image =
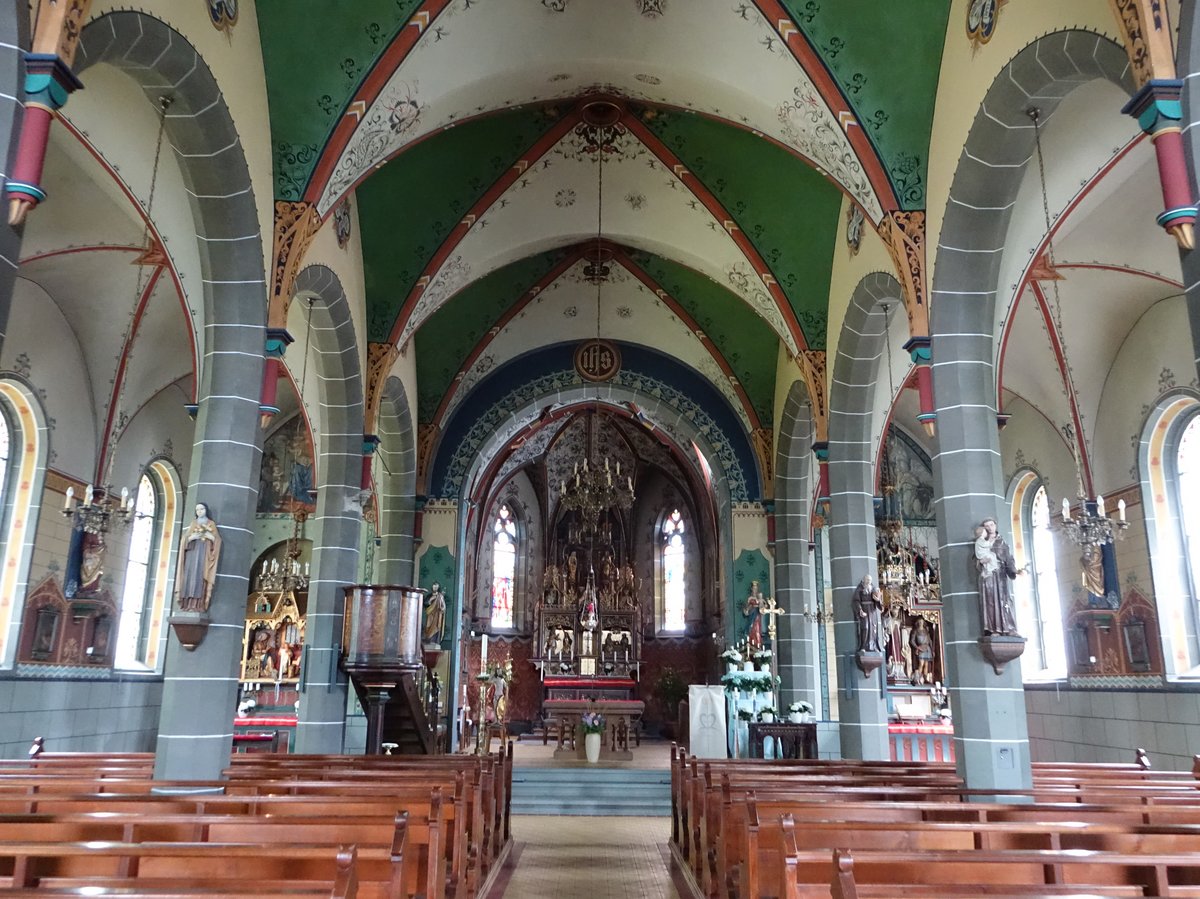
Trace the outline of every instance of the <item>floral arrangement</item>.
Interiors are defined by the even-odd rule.
[[[727,649],[720,654],[720,658],[730,663],[740,664],[743,660],[742,654],[735,648],[732,647]]]
[[[753,712],[748,709],[738,709],[737,714],[739,720],[746,721],[751,721],[753,718]]]
[[[605,718],[599,712],[585,712],[581,717],[581,724],[585,734],[602,734],[605,729]]]
[[[801,700],[793,703],[789,706],[789,712],[804,714],[808,714],[813,712],[813,705],[806,701]]]
[[[767,706],[759,709],[760,720],[761,719],[768,715],[776,718],[777,714],[775,707]]]
[[[727,690],[738,690],[742,692],[769,692],[780,683],[779,678],[772,676],[771,672],[757,671],[739,671],[726,672],[721,678],[721,682],[725,685]]]
[[[770,650],[759,649],[751,654],[751,659],[758,664],[770,662],[774,654]]]

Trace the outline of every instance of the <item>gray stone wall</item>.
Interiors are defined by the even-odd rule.
[[[1193,755],[1200,753],[1200,690],[1152,691],[1092,691],[1047,687],[1026,687],[1025,693],[1031,756],[1033,761],[1114,762],[1133,762],[1135,748],[1145,748],[1154,767],[1166,770],[1191,770]]]
[[[49,751],[153,751],[162,697],[162,679],[157,677],[132,677],[119,680],[39,680],[11,678],[0,680],[0,759],[24,758],[34,737],[43,736]]]

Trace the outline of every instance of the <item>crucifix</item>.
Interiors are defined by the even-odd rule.
[[[760,615],[768,620],[768,625],[767,629],[771,642],[771,646],[772,652],[774,652],[777,630],[776,617],[782,614],[786,614],[786,610],[779,606],[773,597],[767,597],[764,602],[761,610]]]

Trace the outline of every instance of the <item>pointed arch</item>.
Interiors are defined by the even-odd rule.
[[[375,477],[380,548],[377,556],[375,578],[378,583],[414,584],[414,531],[416,500],[416,447],[410,407],[403,382],[397,377],[391,375],[387,380],[381,393],[379,420],[377,427],[380,440]]]

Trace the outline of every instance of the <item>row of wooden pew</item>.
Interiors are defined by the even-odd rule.
[[[698,760],[672,748],[672,852],[695,896],[715,899],[915,897],[949,899],[983,894],[1024,899],[1069,896],[1200,897],[1200,758],[1195,773],[1153,771],[1139,765],[1035,764],[1032,790],[997,793],[965,788],[952,766],[942,763],[827,761]]]
[[[504,751],[486,756],[379,757],[247,754],[234,756],[223,781],[152,781],[153,756],[145,754],[44,754],[28,761],[0,762],[0,896],[114,895],[156,897],[301,895],[398,899],[474,899],[485,894],[510,850],[511,743]]]

